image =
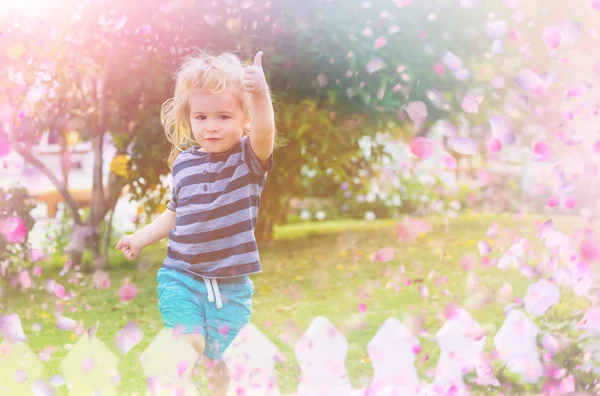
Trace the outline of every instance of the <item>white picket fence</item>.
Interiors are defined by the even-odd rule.
[[[462,377],[474,369],[485,383],[498,385],[492,373],[484,367],[482,354],[486,338],[482,329],[467,311],[460,309],[436,333],[436,340],[441,351],[432,383],[420,380],[414,365],[415,357],[420,351],[420,341],[396,318],[388,318],[366,347],[375,373],[366,389],[352,389],[345,363],[349,342],[326,317],[316,317],[295,345],[295,354],[302,373],[295,396],[349,396],[436,395],[445,394],[451,386],[455,388],[455,394],[469,394]],[[280,396],[275,366],[283,358],[278,349],[254,324],[248,324],[223,354],[231,379],[228,395],[245,396],[263,395]],[[171,329],[162,329],[139,358],[148,384],[147,395],[200,395],[193,382],[193,369],[199,356],[186,340]],[[83,333],[61,364],[61,370],[69,395],[117,395],[119,357],[114,354],[96,337]],[[522,310],[511,310],[494,338],[494,344],[501,360],[515,372],[524,375],[525,379],[534,382],[544,375],[537,346],[538,327]],[[4,341],[0,346],[0,395],[47,395],[51,384],[41,378],[43,367],[39,358],[25,343]],[[122,338],[127,345],[119,345],[126,352],[142,339],[139,332],[137,336]],[[128,331],[139,331],[131,321]]]

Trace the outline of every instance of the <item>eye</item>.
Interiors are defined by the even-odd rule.
[[[195,118],[199,120],[204,120],[206,117],[203,115],[199,115]]]
[[[220,117],[223,119],[228,119],[231,118],[227,115],[221,115]]]

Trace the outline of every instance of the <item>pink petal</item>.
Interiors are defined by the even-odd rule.
[[[427,108],[424,102],[420,101],[416,101],[409,104],[405,109],[405,110],[412,121],[419,124],[426,120],[428,113]]]
[[[374,258],[374,259],[378,261],[387,262],[391,261],[394,257],[396,251],[392,248],[383,248],[381,249],[375,253]]]
[[[441,63],[438,62],[433,65],[433,70],[436,75],[440,77],[442,77],[444,76],[446,71],[444,65]]]
[[[23,271],[19,273],[19,281],[23,289],[27,289],[32,287],[32,282],[28,271]]]
[[[12,148],[11,144],[9,141],[5,140],[0,140],[0,159],[1,159],[5,157],[11,152]]]
[[[94,274],[93,276],[93,280],[92,281],[95,288],[98,289],[106,288],[110,287],[110,278],[108,273],[101,270],[97,270]]]
[[[514,82],[521,88],[528,91],[537,92],[541,93],[545,88],[544,84],[542,80],[539,75],[534,72],[530,69],[524,69],[519,72],[519,74],[515,77]]]
[[[473,114],[478,113],[478,107],[480,103],[479,99],[476,96],[467,94],[468,95],[465,95],[461,103],[461,109],[467,113],[471,113]]]
[[[383,47],[386,43],[386,40],[382,35],[375,40],[375,48],[379,48]]]
[[[429,297],[428,290],[428,288],[424,285],[420,285],[418,289],[422,297],[427,298]]]
[[[363,313],[367,311],[367,305],[364,303],[360,303],[357,308],[360,313]]]
[[[460,307],[455,304],[451,303],[448,303],[444,308],[444,317],[448,320],[452,319],[459,311]]]
[[[564,204],[565,208],[570,209],[574,209],[577,203],[576,198],[572,196],[570,196],[565,199]]]
[[[452,155],[448,154],[445,154],[444,157],[444,163],[447,168],[451,170],[455,170],[457,167],[457,163],[455,159]]]
[[[143,333],[134,321],[130,321],[120,330],[115,338],[115,342],[119,350],[122,354],[126,354],[129,350],[136,346],[143,338]]]
[[[488,152],[493,153],[497,153],[501,150],[502,146],[502,142],[499,138],[493,137],[487,142],[487,146]]]
[[[146,34],[150,33],[152,29],[151,25],[147,24],[146,24],[139,27],[138,28],[136,32],[138,34]]]
[[[547,201],[547,206],[550,208],[554,208],[558,206],[560,202],[560,198],[556,196],[551,196]]]
[[[33,272],[34,276],[41,277],[42,273],[42,267],[40,266],[38,266],[34,268]]]
[[[185,360],[180,360],[182,361],[178,362],[176,370],[178,376],[181,377],[185,372],[188,368],[188,362]]]
[[[480,254],[480,255],[484,256],[489,254],[490,252],[491,254],[492,249],[489,243],[485,241],[482,241],[478,243],[478,247]]]
[[[137,289],[134,285],[127,282],[120,288],[119,292],[119,296],[122,302],[128,302],[137,296]]]
[[[593,9],[600,11],[600,0],[591,0],[591,5]]]
[[[477,155],[477,144],[475,140],[471,138],[467,137],[458,137],[451,140],[450,144],[453,150],[463,155]]]
[[[3,237],[8,243],[23,243],[26,239],[28,231],[24,223],[20,217],[7,217],[0,225],[0,233]]]
[[[223,323],[219,325],[218,330],[219,334],[226,336],[229,334],[230,330],[229,324]]]
[[[436,145],[434,141],[430,139],[422,137],[416,137],[411,143],[410,147],[412,154],[422,159],[427,159],[431,157],[435,152],[435,147]]]
[[[570,375],[562,379],[560,383],[560,394],[571,394],[571,392],[575,392],[575,379],[573,374]]]
[[[582,241],[580,248],[580,252],[583,259],[587,261],[593,261],[597,260],[600,256],[598,247],[596,242],[591,239],[587,238]]]
[[[544,27],[543,40],[544,42],[549,49],[553,50],[559,47],[562,38],[562,34],[561,29],[555,26]]]
[[[63,285],[59,284],[55,284],[54,289],[54,294],[58,297],[62,299],[62,298],[66,298],[67,294],[65,289]]]
[[[0,333],[4,336],[7,341],[12,342],[19,341],[23,343],[26,339],[18,314],[9,314],[11,315],[1,316],[0,319]]]
[[[63,316],[59,316],[56,328],[60,330],[73,331],[74,331],[78,323],[74,320]]]
[[[541,161],[545,161],[549,160],[552,156],[552,151],[548,143],[543,141],[539,141],[541,142],[536,142],[533,149],[535,156],[534,156],[536,159]]]
[[[457,56],[450,52],[446,52],[443,57],[442,61],[446,66],[447,67],[453,71],[457,71],[461,69],[462,67],[462,61]]]
[[[542,344],[544,348],[553,354],[557,351],[559,345],[558,341],[554,337],[547,333],[546,333],[543,338],[542,340]]]

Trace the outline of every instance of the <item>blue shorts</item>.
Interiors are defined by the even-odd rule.
[[[252,280],[247,276],[228,279],[216,280],[218,287],[214,287],[216,282],[199,277],[195,278],[191,275],[175,270],[162,267],[157,271],[158,293],[158,306],[163,321],[166,328],[180,327],[183,333],[199,333],[205,337],[205,345],[204,355],[215,360],[222,360],[222,354],[245,325],[249,323],[252,310],[252,297],[254,293],[254,286]],[[222,302],[221,309],[217,308],[217,302]]]

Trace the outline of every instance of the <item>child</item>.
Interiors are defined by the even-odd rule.
[[[165,211],[154,221],[132,235],[123,236],[116,247],[130,260],[138,258],[143,248],[168,236],[167,256],[157,274],[159,309],[166,328],[179,327],[197,351],[208,358],[206,366],[213,395],[225,395],[230,382],[221,356],[233,339],[250,320],[254,287],[248,275],[262,272],[254,232],[261,194],[268,172],[272,170],[275,132],[274,113],[269,91],[261,64],[262,50],[256,54],[253,65],[245,67],[235,55],[227,53],[214,57],[204,53],[186,60],[178,71],[174,96],[162,105],[161,118],[168,140],[173,144],[169,162],[173,175],[173,195]]]

